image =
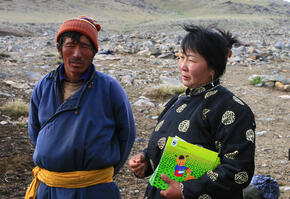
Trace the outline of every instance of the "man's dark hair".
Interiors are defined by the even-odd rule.
[[[233,44],[239,41],[229,33],[224,31],[220,29],[215,29],[218,31],[214,31],[214,29],[193,25],[184,25],[183,28],[187,33],[181,43],[181,48],[183,52],[182,53],[186,54],[186,50],[190,50],[199,54],[204,57],[209,67],[215,71],[215,77],[213,78],[218,78],[224,74],[229,53],[230,53]]]
[[[57,45],[57,49],[60,51],[62,51],[63,44],[65,40],[66,37],[68,37],[72,39],[72,41],[80,43],[78,42],[80,42],[80,38],[81,36],[85,36],[85,35],[79,32],[71,31],[67,31],[69,32],[65,32],[58,38]],[[88,38],[88,40],[90,41],[91,49],[92,47],[93,56],[96,52],[96,50],[94,45],[92,41]]]

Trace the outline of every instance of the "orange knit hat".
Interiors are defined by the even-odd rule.
[[[83,34],[89,38],[93,43],[96,49],[96,52],[98,52],[98,33],[101,29],[101,27],[100,25],[96,23],[96,21],[88,17],[84,16],[79,16],[79,17],[74,19],[70,19],[64,22],[60,27],[56,37],[56,43],[63,32],[74,31],[79,32]]]

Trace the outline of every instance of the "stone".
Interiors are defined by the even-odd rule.
[[[265,84],[264,85],[267,87],[271,87],[271,88],[275,86],[275,82],[273,81],[267,81],[263,83]]]
[[[275,82],[275,88],[279,89],[280,90],[284,90],[284,86],[283,83],[279,82]]]
[[[290,92],[290,85],[288,84],[289,85],[284,85],[284,89],[285,91]]]
[[[155,105],[151,102],[145,99],[140,99],[133,104],[135,106],[147,106],[154,107]]]

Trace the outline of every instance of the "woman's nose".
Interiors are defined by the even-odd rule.
[[[185,59],[181,61],[180,64],[180,69],[184,71],[188,70],[187,69],[187,61]]]

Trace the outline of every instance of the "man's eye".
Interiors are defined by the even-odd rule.
[[[88,49],[92,48],[88,45],[81,45],[81,48]]]

